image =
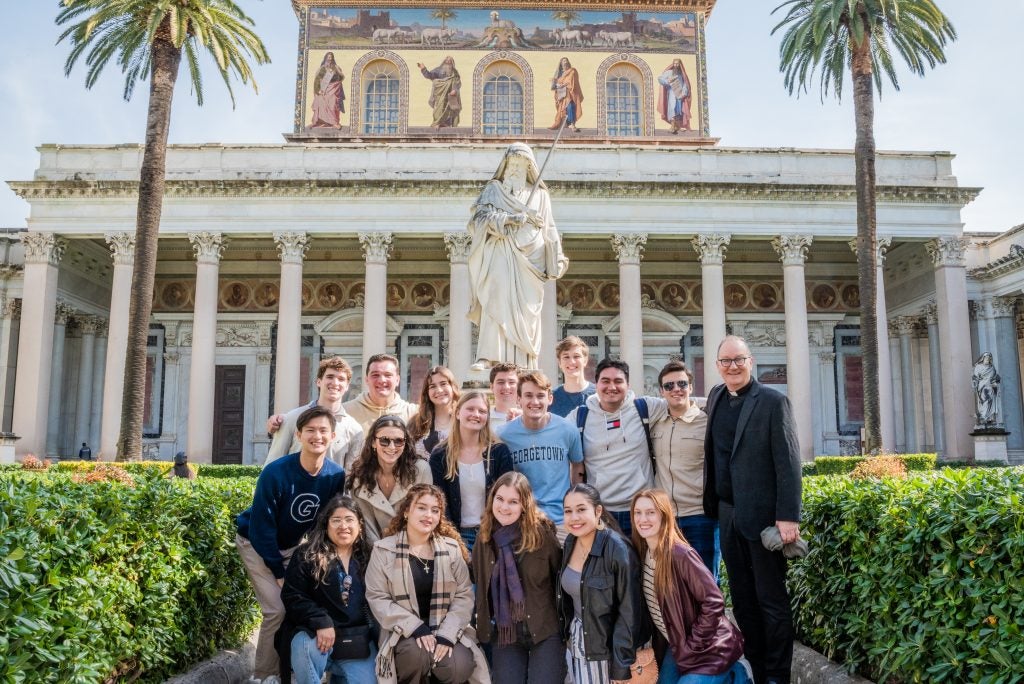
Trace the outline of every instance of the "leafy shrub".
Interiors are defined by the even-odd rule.
[[[262,466],[256,465],[216,464],[198,464],[198,476],[202,478],[229,478],[246,477],[257,478],[262,470]]]
[[[139,478],[134,488],[115,482],[75,483],[69,475],[51,471],[45,474],[0,473],[0,682],[55,681],[77,683],[125,680],[158,681],[223,647],[240,644],[256,623],[258,612],[243,568],[234,548],[234,515],[250,503],[254,484],[251,480],[189,481],[152,476]]]
[[[173,468],[173,463],[166,461],[130,461],[120,462],[98,461],[71,460],[58,462],[55,467],[59,472],[76,473],[87,473],[97,469],[118,468],[133,475],[156,476],[167,476]],[[196,467],[190,463],[190,467],[195,473]]]
[[[851,473],[858,464],[867,458],[877,458],[877,456],[817,456],[815,460],[815,475],[838,475]],[[937,454],[883,454],[883,456],[891,456],[903,461],[908,471],[919,471],[934,470],[937,458]]]
[[[906,462],[892,455],[870,456],[858,463],[850,474],[852,479],[876,479],[887,477],[905,478],[907,474]]]
[[[913,474],[908,479],[855,480],[838,476],[805,479],[803,532],[810,540],[810,554],[792,564],[789,577],[799,639],[879,682],[1019,682],[1024,680],[1024,477],[1024,468],[969,470],[943,470]]]
[[[36,456],[29,454],[24,457],[21,465],[24,470],[47,470],[51,465],[50,459],[39,460]]]
[[[807,477],[818,475],[815,462],[806,462],[801,464],[802,476]]]
[[[116,482],[130,486],[134,486],[135,482],[134,478],[124,469],[110,464],[102,463],[87,472],[82,472],[74,473],[71,477],[72,481],[79,483]]]

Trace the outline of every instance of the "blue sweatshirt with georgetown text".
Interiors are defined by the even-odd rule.
[[[263,469],[257,481],[252,506],[237,516],[237,533],[250,541],[254,549],[277,579],[285,577],[285,565],[281,550],[292,548],[300,543],[304,534],[312,527],[320,507],[344,489],[345,471],[331,460],[325,460],[318,474],[313,476],[301,466],[299,454],[293,453],[272,462]]]

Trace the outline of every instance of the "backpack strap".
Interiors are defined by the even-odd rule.
[[[577,428],[579,432],[581,441],[581,452],[583,449],[584,431],[589,411],[589,407],[584,403],[577,407],[576,412],[576,420]]]
[[[656,460],[651,437],[649,411],[647,403],[644,398],[635,398],[634,403],[635,407],[640,417],[645,434],[649,456],[653,472],[656,474],[657,470]]]

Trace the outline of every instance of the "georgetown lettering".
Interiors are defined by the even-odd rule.
[[[527,448],[512,452],[513,463],[517,465],[525,463],[541,461],[564,461],[566,458],[566,451],[564,447],[554,446],[532,446]]]

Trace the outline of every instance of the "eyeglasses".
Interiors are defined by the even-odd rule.
[[[738,367],[744,365],[746,361],[751,357],[747,356],[739,356],[741,357],[729,358],[721,358],[717,360],[719,365],[725,368],[732,366],[736,366]]]
[[[681,390],[685,390],[689,388],[690,385],[688,381],[683,380],[679,381],[669,381],[662,384],[661,386],[664,391],[669,392],[677,387]]]
[[[403,448],[406,443],[406,439],[403,437],[397,437],[393,438],[387,437],[377,437],[376,440],[382,446],[386,448],[390,447],[393,445],[398,448]]]
[[[349,602],[350,592],[353,581],[353,576],[339,570],[339,575],[340,579],[339,583],[342,589],[340,597],[343,605],[347,607]]]

